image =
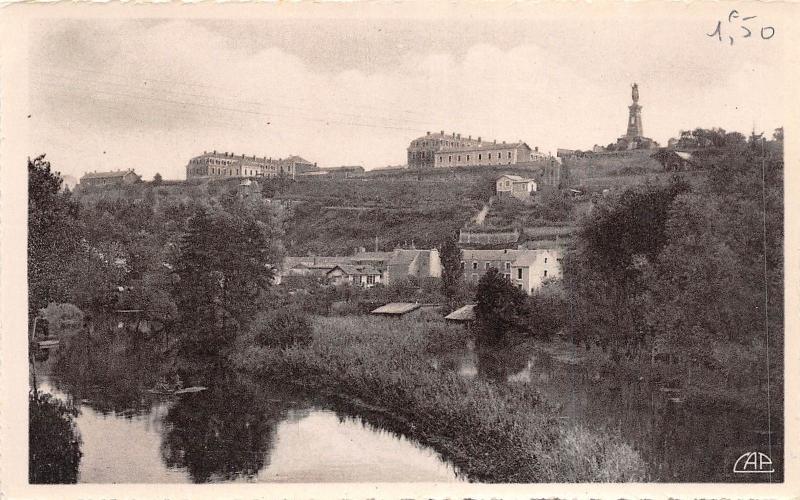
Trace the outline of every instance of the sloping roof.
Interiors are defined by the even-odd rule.
[[[414,260],[423,250],[405,249],[396,249],[393,253],[389,261],[389,265],[410,265]]]
[[[521,176],[512,174],[505,174],[496,179],[499,180],[505,178],[507,178],[513,181],[522,181],[523,179]]]
[[[376,260],[389,260],[392,256],[394,252],[360,252],[352,256],[352,260],[357,261]]]
[[[351,263],[348,257],[331,256],[304,256],[300,257],[285,257],[283,263],[283,269],[290,269],[301,264],[305,267],[310,268],[331,268],[338,265]]]
[[[326,274],[330,273],[336,269],[340,269],[346,274],[351,276],[368,275],[381,275],[381,273],[374,268],[370,266],[358,266],[350,264],[341,264],[335,266],[329,270]]]
[[[676,150],[675,154],[681,158],[687,161],[691,161],[693,158],[692,154],[687,152],[677,152]]]
[[[460,308],[445,316],[445,320],[456,321],[474,321],[476,317],[475,314],[475,304],[469,304]]]
[[[461,152],[494,150],[503,149],[512,149],[524,147],[528,149],[532,149],[524,142],[520,141],[519,142],[509,143],[490,143],[482,142],[481,144],[471,145],[467,145],[463,147],[446,147],[441,149],[438,153]]]
[[[501,249],[497,250],[489,249],[462,249],[462,259],[466,262],[476,260],[494,260],[498,261],[503,260],[515,260],[521,250],[513,249]]]
[[[421,304],[417,303],[399,302],[392,302],[377,308],[371,312],[371,314],[398,315],[402,315],[420,308]]]
[[[556,258],[560,257],[560,251],[553,249],[528,249],[524,250],[521,250],[519,254],[512,264],[512,266],[519,267],[526,267],[534,264],[539,257],[545,255],[553,257],[551,258]]]
[[[112,178],[123,177],[128,174],[132,173],[136,175],[133,169],[129,169],[125,170],[122,170],[106,172],[91,172],[85,173],[82,177],[82,179],[105,178]]]

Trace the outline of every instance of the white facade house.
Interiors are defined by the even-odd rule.
[[[526,293],[531,294],[538,290],[547,279],[560,279],[562,274],[561,267],[561,251],[553,249],[522,250],[511,265],[511,277],[512,283]]]
[[[510,174],[505,174],[496,180],[496,192],[498,196],[506,195],[510,195],[522,200],[528,199],[533,192],[537,191],[537,183],[532,179]]]

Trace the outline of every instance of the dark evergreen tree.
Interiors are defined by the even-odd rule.
[[[530,330],[526,320],[527,314],[526,305],[527,295],[520,289],[516,287],[494,267],[488,269],[479,281],[476,296],[476,340],[482,344],[496,345],[508,340],[515,336],[528,334]]]
[[[440,245],[439,251],[442,268],[442,293],[447,298],[450,303],[451,309],[455,306],[463,288],[463,271],[461,268],[462,256],[462,252],[458,245],[457,233],[453,233],[450,237],[446,238]]]

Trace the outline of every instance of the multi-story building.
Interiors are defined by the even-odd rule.
[[[538,162],[548,158],[545,154],[538,151],[538,147],[533,149],[523,142],[509,143],[503,142],[499,143],[495,141],[491,143],[481,143],[475,146],[454,148],[449,147],[441,149],[434,156],[434,167],[492,166],[507,165],[514,165],[523,163]]]
[[[106,172],[92,172],[86,173],[81,177],[79,185],[82,187],[91,186],[109,186],[131,184],[141,181],[141,177],[131,169]]]
[[[481,138],[473,139],[470,135],[466,138],[462,138],[461,134],[452,133],[451,135],[446,135],[443,130],[439,134],[428,132],[423,136],[412,141],[407,149],[407,161],[409,169],[418,169],[433,168],[435,165],[435,154],[439,151],[445,148],[471,148],[477,146],[482,143]]]
[[[204,151],[202,155],[192,158],[186,166],[187,179],[201,177],[274,177],[283,176],[294,178],[297,172],[317,166],[296,155],[290,156],[284,159],[280,158],[276,159],[271,158],[241,155],[225,152],[219,154],[216,150],[211,152]]]
[[[480,136],[475,139],[470,136],[464,137],[460,134],[454,133],[447,135],[442,131],[438,134],[429,132],[425,135],[412,141],[407,149],[407,162],[410,169],[422,169],[431,168],[494,165],[512,165],[521,163],[534,162],[546,159],[547,155],[538,151],[538,146],[532,149],[525,143],[521,141],[514,143],[491,141],[483,141]]]
[[[561,277],[561,249],[509,249],[493,250],[463,249],[461,267],[464,273],[465,279],[476,282],[491,268],[497,269],[516,286],[529,294],[538,289],[546,279],[557,279]]]

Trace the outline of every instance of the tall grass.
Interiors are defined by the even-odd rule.
[[[646,479],[646,466],[634,450],[614,437],[564,423],[533,387],[522,385],[495,384],[481,379],[467,380],[448,370],[436,370],[430,361],[432,354],[450,346],[466,333],[459,328],[409,319],[397,320],[367,317],[316,317],[313,342],[306,346],[293,346],[281,350],[248,345],[238,349],[234,361],[243,370],[272,379],[295,382],[310,390],[333,393],[356,405],[380,410],[408,435],[435,449],[457,466],[470,480],[488,482],[629,481]]]

